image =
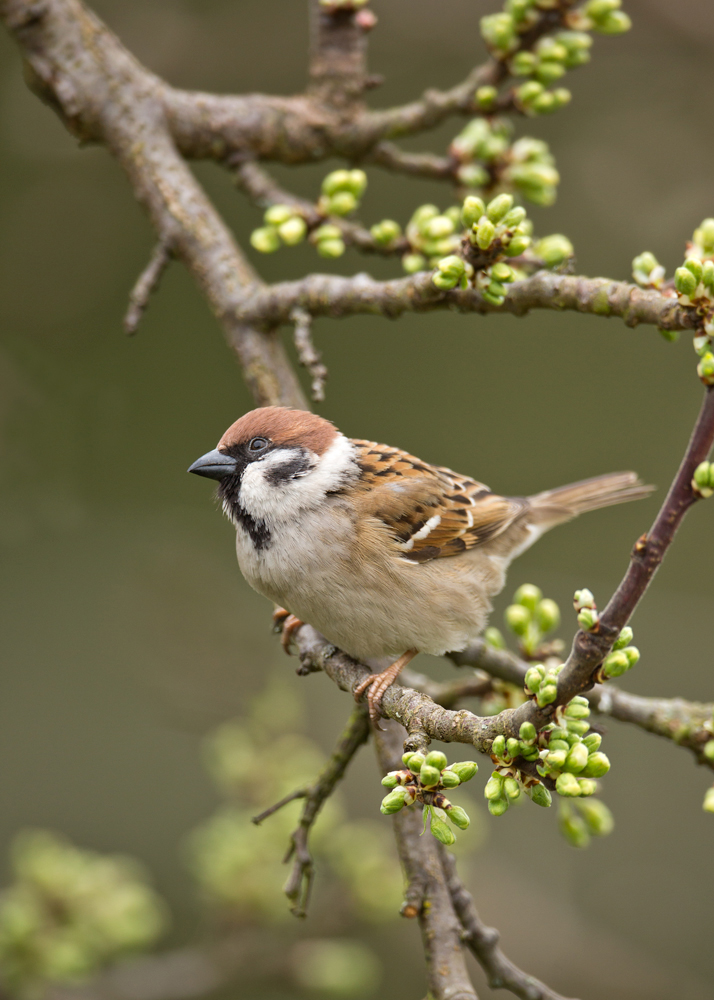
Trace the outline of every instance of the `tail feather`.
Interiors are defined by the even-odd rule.
[[[532,523],[541,525],[545,528],[553,526],[585,512],[646,497],[653,491],[654,487],[642,483],[634,472],[623,472],[603,475],[537,494],[530,497]]]

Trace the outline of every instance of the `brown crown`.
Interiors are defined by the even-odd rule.
[[[329,421],[310,412],[275,406],[267,406],[250,411],[230,426],[219,441],[218,449],[226,450],[232,446],[243,444],[257,436],[262,436],[278,444],[289,445],[300,445],[308,448],[318,455],[322,455],[338,434],[337,429]]]

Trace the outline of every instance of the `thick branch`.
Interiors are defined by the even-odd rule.
[[[457,915],[464,929],[462,939],[479,963],[486,974],[489,986],[493,989],[505,988],[522,1000],[565,1000],[562,996],[535,978],[525,973],[507,958],[498,945],[500,935],[496,929],[486,926],[479,917],[470,894],[458,876],[455,858],[440,845],[438,849],[452,902]]]
[[[326,7],[317,0],[311,0],[310,6],[311,36],[309,93],[320,102],[337,109],[347,118],[354,117],[355,113],[361,110],[367,75],[367,51],[366,34],[369,29],[365,27],[369,22],[355,9],[336,7]]]
[[[621,317],[629,327],[645,322],[671,331],[694,328],[696,321],[692,311],[679,307],[676,299],[628,283],[541,271],[528,278],[510,285],[504,304],[499,307],[487,303],[476,289],[441,292],[431,282],[431,273],[421,272],[413,276],[380,282],[365,274],[348,277],[313,274],[298,281],[284,282],[258,289],[244,299],[240,313],[246,321],[274,326],[288,322],[290,314],[297,305],[315,316],[344,316],[364,313],[395,318],[409,311],[419,312],[440,309],[482,313],[511,313],[522,317],[532,309],[572,310],[599,315]]]
[[[398,851],[407,882],[405,905],[402,912],[407,916],[418,915],[426,959],[429,993],[433,1000],[478,1000],[468,975],[461,943],[461,930],[446,883],[436,840],[429,834],[422,835],[422,813],[415,807],[399,811],[393,818]],[[388,729],[374,733],[379,765],[382,773],[400,768],[403,732],[396,726],[390,725]]]

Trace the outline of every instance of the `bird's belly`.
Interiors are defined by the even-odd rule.
[[[322,525],[311,524],[308,517],[301,525],[291,525],[289,538],[276,539],[266,548],[256,549],[247,534],[238,528],[237,551],[241,571],[254,589],[319,630],[332,643],[359,659],[399,655],[409,649],[439,655],[464,648],[482,632],[491,608],[489,598],[503,586],[503,561],[475,552],[416,565],[389,556],[381,563],[361,561],[355,553],[351,523],[337,521],[328,537]]]

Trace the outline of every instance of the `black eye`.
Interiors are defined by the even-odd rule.
[[[265,449],[268,445],[268,440],[263,437],[256,437],[251,439],[248,446],[249,451],[254,453],[259,452]]]

